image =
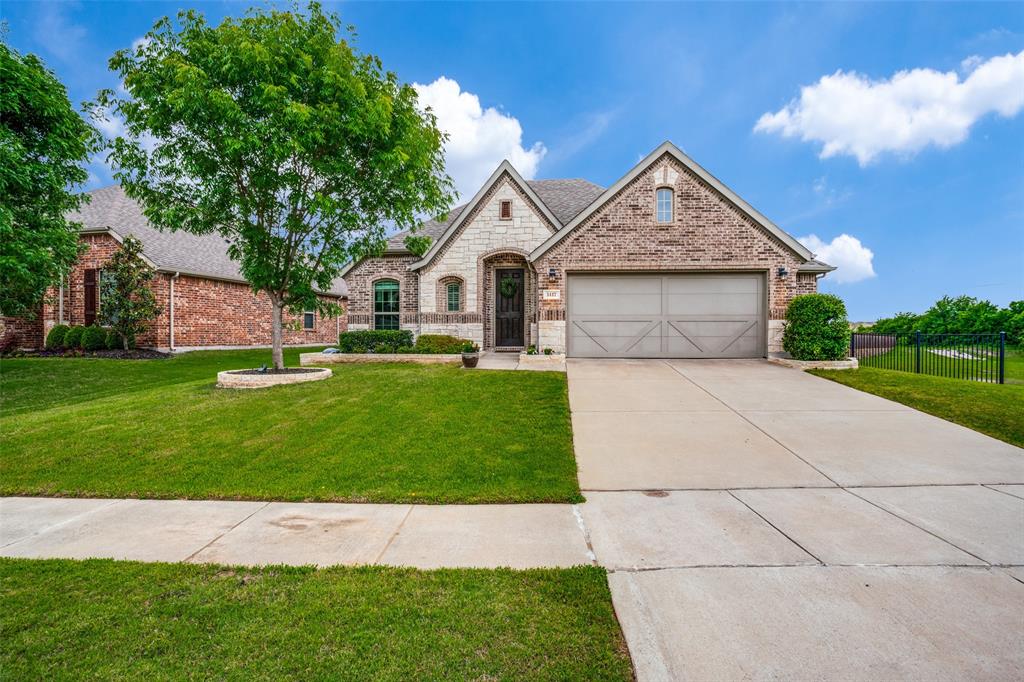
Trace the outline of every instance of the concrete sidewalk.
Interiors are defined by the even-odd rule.
[[[0,500],[0,556],[40,558],[110,558],[126,560],[239,564],[343,565],[382,564],[422,568],[453,567],[560,567],[594,563],[575,509],[570,505],[452,505],[448,506],[159,500],[112,500],[44,498],[4,498]]]

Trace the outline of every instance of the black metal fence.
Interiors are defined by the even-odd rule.
[[[860,365],[864,366],[990,383],[1005,383],[1005,332],[994,334],[926,334],[917,332],[906,334],[890,334],[856,333],[851,334],[850,354],[858,359]]]

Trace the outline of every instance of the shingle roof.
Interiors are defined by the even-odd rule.
[[[564,224],[576,216],[604,191],[603,187],[582,179],[551,179],[527,181],[531,188],[541,199],[558,220]],[[429,236],[434,241],[439,239],[465,208],[466,204],[450,209],[445,221],[429,220],[421,224],[415,233],[419,236]],[[403,242],[410,231],[402,231],[389,238],[387,252],[407,252]]]
[[[133,235],[142,243],[144,255],[160,270],[242,282],[246,282],[237,265],[227,254],[227,242],[217,234],[197,235],[183,231],[163,232],[153,227],[144,216],[141,206],[127,195],[118,184],[90,192],[91,201],[69,215],[69,219],[82,223],[84,230],[111,230],[121,236]],[[337,278],[328,294],[347,296],[347,287],[343,279]]]

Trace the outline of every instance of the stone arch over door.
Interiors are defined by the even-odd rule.
[[[477,300],[478,308],[482,315],[484,328],[484,349],[492,349],[496,347],[495,333],[497,282],[498,269],[521,269],[523,273],[523,348],[535,344],[535,331],[537,300],[536,276],[528,260],[528,252],[514,248],[501,248],[482,254],[478,260],[478,289],[481,293]]]

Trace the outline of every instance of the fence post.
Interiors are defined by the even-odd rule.
[[[915,335],[915,373],[920,373],[921,357],[921,332],[916,330]]]
[[[1005,363],[1005,342],[1006,334],[1003,330],[999,335],[999,357],[998,380],[1000,384],[1003,384],[1005,379],[1004,371]]]
[[[850,357],[856,357],[856,340],[857,336],[856,332],[851,334],[850,341]]]

